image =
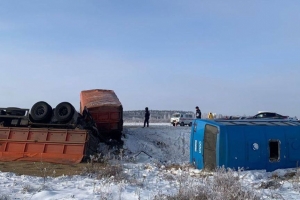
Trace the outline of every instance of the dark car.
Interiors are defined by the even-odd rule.
[[[259,113],[251,117],[246,118],[249,119],[289,119],[289,116],[285,116],[278,114],[274,112],[259,112]]]

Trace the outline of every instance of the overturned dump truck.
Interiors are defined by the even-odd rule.
[[[95,89],[91,90],[87,90],[81,91],[80,96],[80,111],[82,115],[85,110],[89,110],[90,113],[96,124],[97,128],[106,139],[113,139],[119,141],[121,141],[122,132],[123,128],[123,109],[122,105],[117,96],[113,90]]]
[[[78,163],[87,159],[91,155],[96,154],[99,141],[103,138],[98,130],[94,121],[87,109],[82,109],[82,114],[78,113],[70,103],[66,102],[59,103],[54,109],[47,103],[43,101],[41,101],[34,104],[30,110],[13,107],[5,108],[0,108],[0,161],[39,161],[67,164],[73,164]]]

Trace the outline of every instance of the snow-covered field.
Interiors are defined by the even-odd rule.
[[[149,200],[162,198],[165,195],[175,195],[180,191],[182,192],[183,185],[201,185],[207,192],[211,191],[216,192],[208,183],[215,176],[193,168],[189,163],[189,139],[190,127],[174,127],[167,124],[150,124],[150,128],[142,128],[142,124],[125,124],[124,129],[124,150],[112,160],[109,161],[113,164],[118,164],[122,170],[122,179],[116,179],[116,177],[104,178],[100,178],[92,174],[71,176],[62,176],[54,178],[48,177],[45,181],[44,177],[18,176],[12,173],[0,173],[0,199],[36,199],[40,200],[53,199],[122,199],[126,200],[143,199]],[[250,190],[257,195],[258,199],[300,199],[300,173],[295,169],[285,169],[272,172],[266,172],[263,170],[231,172],[230,176],[235,176],[239,179],[241,186],[244,190]]]

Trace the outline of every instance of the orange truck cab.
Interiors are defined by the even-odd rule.
[[[113,90],[95,89],[87,90],[81,91],[80,96],[80,113],[83,114],[85,108],[88,110],[95,122],[99,131],[103,135],[108,139],[112,139],[121,140],[121,138],[123,127],[123,109],[122,105],[117,96]]]

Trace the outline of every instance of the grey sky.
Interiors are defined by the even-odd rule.
[[[149,109],[172,110],[193,110],[197,104],[203,112],[213,112],[231,115],[251,115],[260,110],[275,111],[282,114],[300,117],[300,89],[300,59],[299,55],[300,45],[300,2],[295,0],[287,1],[190,1],[165,0],[157,1],[118,1],[106,0],[102,1],[64,0],[40,1],[36,0],[20,1],[0,1],[0,67],[2,72],[0,94],[0,103],[1,107],[12,106],[30,108],[37,101],[44,100],[54,107],[62,101],[68,101],[79,109],[79,94],[81,90],[100,88],[114,90],[122,103],[125,110],[143,109],[147,105]]]

